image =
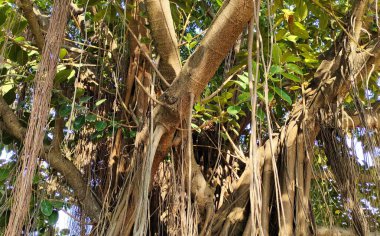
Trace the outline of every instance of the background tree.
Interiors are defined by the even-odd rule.
[[[0,225],[7,235],[18,235],[10,230],[16,221],[24,223],[23,231],[45,234],[142,235],[149,234],[168,235],[313,235],[328,235],[335,231],[345,235],[367,235],[379,228],[379,93],[378,65],[379,61],[377,1],[285,1],[263,2],[247,0],[213,1],[72,1],[68,21],[50,17],[58,1],[12,1],[0,1],[1,91],[0,104],[2,159],[0,170],[1,208]],[[25,190],[17,179],[23,179],[23,171],[16,170],[30,159],[22,156],[28,144],[25,138],[27,126],[34,128],[33,110],[41,106],[37,96],[39,75],[47,57],[43,50],[49,42],[49,32],[57,26],[67,22],[61,49],[50,53],[51,58],[59,58],[49,108],[42,114],[48,117],[37,168],[32,179],[32,198],[23,209],[29,209],[28,220],[14,215],[18,189]],[[55,228],[60,211],[70,214],[73,223],[63,231]]]

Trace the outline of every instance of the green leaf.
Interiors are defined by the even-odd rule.
[[[232,81],[232,82],[237,84],[244,90],[247,88],[247,84],[241,81],[235,80]]]
[[[240,80],[246,84],[250,83],[249,82],[249,79],[247,75],[245,74],[241,75],[237,75],[237,76]]]
[[[292,104],[292,100],[290,96],[283,90],[277,87],[272,87],[275,93],[277,94],[290,105]]]
[[[99,22],[103,19],[104,19],[105,16],[107,11],[106,9],[103,9],[99,11],[94,15],[93,19],[95,22]]]
[[[59,216],[58,211],[54,210],[50,216],[48,217],[48,221],[49,225],[53,226],[57,223]]]
[[[204,110],[205,108],[202,104],[198,102],[198,104],[197,102],[194,106],[195,111],[199,112]]]
[[[309,38],[309,34],[305,27],[299,22],[293,22],[293,24],[289,25],[289,29],[292,34],[297,36],[303,39],[307,39]]]
[[[242,93],[238,96],[238,100],[240,104],[241,103],[248,101],[250,98],[250,93],[248,92],[244,92]]]
[[[316,59],[311,59],[308,58],[304,59],[305,63],[307,63],[314,64],[320,62]]]
[[[74,77],[75,73],[75,70],[73,69],[64,69],[66,70],[62,70],[57,73],[54,80],[56,84],[57,83],[60,83],[66,80],[69,80]]]
[[[71,111],[71,106],[69,105],[65,105],[67,106],[62,106],[59,110],[59,116],[62,117],[68,117],[66,116],[70,115]]]
[[[20,65],[25,65],[28,61],[28,54],[19,46],[15,44],[13,45],[12,45],[9,52],[8,57],[11,61],[16,62]]]
[[[298,39],[298,36],[294,35],[288,35],[286,38],[286,40],[290,41],[294,43],[296,43]]]
[[[227,108],[227,112],[232,115],[235,115],[239,113],[241,109],[241,107],[239,106],[230,106]]]
[[[26,20],[22,20],[18,22],[17,22],[12,29],[12,33],[13,35],[17,35],[21,33],[26,27],[28,23],[27,22]]]
[[[263,110],[261,110],[263,109],[259,107],[257,110],[256,115],[256,116],[261,122],[264,121],[265,117],[265,114]]]
[[[83,96],[85,92],[85,89],[83,88],[79,88],[79,86],[76,90],[76,97],[79,98]]]
[[[303,52],[306,52],[310,54],[310,52],[314,51],[313,50],[309,44],[298,44],[295,46]],[[305,55],[304,53],[303,55]]]
[[[282,73],[284,71],[282,67],[278,65],[272,65],[270,69],[270,74],[273,74],[271,75]]]
[[[201,131],[201,130],[198,125],[197,125],[193,123],[191,123],[192,130],[193,129],[195,129],[199,134]]]
[[[213,98],[213,102],[214,100],[215,102],[220,104],[221,105],[225,105],[223,104],[227,103],[227,99],[223,98],[225,97],[220,96],[216,96]]]
[[[82,115],[78,117],[74,120],[73,125],[74,130],[79,130],[84,125],[85,121],[85,117]]]
[[[13,40],[16,42],[21,42],[25,41],[25,38],[22,36],[18,36],[20,37],[17,37]]]
[[[11,89],[3,95],[3,97],[7,104],[10,105],[14,102],[16,98],[16,94],[15,92],[16,88],[13,88]]]
[[[284,77],[293,81],[297,83],[300,83],[301,81],[302,80],[298,77],[296,75],[283,72],[284,73],[281,73]]]
[[[64,204],[64,202],[59,200],[54,200],[50,201],[52,205],[55,209],[59,209],[58,210],[63,208]]]
[[[226,99],[227,100],[233,97],[233,93],[229,92],[224,92],[223,94],[222,92],[222,97]]]
[[[68,52],[65,48],[61,48],[59,54],[59,58],[62,59],[66,56]]]
[[[278,44],[277,43],[273,45],[272,53],[273,61],[276,64],[280,64],[281,62],[282,55],[282,51]]]
[[[79,99],[79,103],[81,104],[86,103],[93,98],[91,97],[93,96],[84,96],[86,97],[82,97]]]
[[[293,86],[289,88],[291,89],[289,90],[294,90],[292,91],[297,90],[302,88],[299,86]]]
[[[325,30],[327,28],[329,21],[330,18],[329,17],[321,16],[319,19],[319,27],[321,30]]]
[[[284,17],[287,18],[292,15],[294,15],[294,12],[288,9],[282,9],[280,10],[284,13]]]
[[[279,77],[275,76],[273,76],[269,75],[269,79],[274,82],[277,83],[277,82],[281,82],[281,79]]]
[[[287,63],[286,66],[287,69],[292,72],[296,73],[300,75],[303,75],[303,73],[301,69],[295,64],[291,63]]]
[[[308,14],[308,9],[305,1],[303,0],[297,0],[296,3],[295,15],[299,18],[300,22],[301,21],[305,20]]]
[[[275,38],[276,42],[281,40],[285,38],[283,37],[286,37],[288,33],[288,30],[284,29],[280,29],[277,33],[276,35],[275,33]]]
[[[5,22],[7,18],[7,12],[10,8],[10,6],[8,5],[4,5],[0,7],[0,26],[5,23]]]
[[[97,118],[97,116],[93,114],[88,114],[86,117],[86,121],[91,122],[95,122]]]
[[[95,124],[95,129],[98,131],[102,131],[107,127],[107,123],[103,121],[97,121]]]
[[[47,200],[42,200],[40,205],[40,209],[42,213],[46,216],[50,216],[51,215],[53,211],[53,207],[51,203]]]
[[[258,93],[258,97],[263,101],[265,101],[265,97],[263,93],[261,92],[263,91],[257,91]],[[271,102],[274,98],[274,94],[268,91],[268,102]]]
[[[297,56],[293,55],[290,55],[286,57],[284,61],[287,62],[297,62],[301,61],[301,58]]]
[[[17,61],[19,65],[26,65],[28,61],[28,53],[26,51],[22,50],[18,52],[17,57]]]
[[[98,100],[95,104],[96,107],[100,106],[100,105],[106,101],[108,99],[100,99],[102,100]]]
[[[4,181],[5,180],[9,177],[10,171],[8,168],[1,168],[0,171],[0,181]]]

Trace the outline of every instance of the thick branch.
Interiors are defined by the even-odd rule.
[[[38,18],[34,12],[32,3],[28,0],[18,0],[16,2],[19,8],[23,11],[24,15],[24,16],[27,20],[33,35],[35,38],[36,44],[38,48],[39,48],[41,52],[44,45],[44,39],[41,28],[38,21]]]
[[[181,69],[180,58],[178,48],[178,43],[176,37],[173,21],[171,14],[169,0],[146,0],[145,2],[147,7],[148,15],[152,33],[153,38],[156,43],[156,48],[160,56],[160,60],[159,69],[161,73],[169,83],[172,83],[179,73]]]
[[[97,219],[100,213],[101,208],[93,193],[86,193],[87,185],[82,176],[79,170],[75,167],[73,163],[67,159],[59,152],[53,149],[49,146],[44,146],[45,153],[42,155],[52,168],[55,169],[63,175],[67,181],[68,185],[73,189],[75,194],[79,200],[83,205],[85,211],[87,215],[93,219]],[[2,97],[0,97],[0,117],[4,124],[5,131],[19,140],[23,141],[26,132],[26,128],[22,127],[18,119],[11,108],[8,105]]]

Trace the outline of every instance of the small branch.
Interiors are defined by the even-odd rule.
[[[16,3],[19,8],[23,11],[24,15],[24,16],[27,20],[33,35],[35,38],[36,44],[39,49],[40,53],[41,52],[44,45],[44,38],[42,32],[40,24],[39,26],[38,18],[34,12],[32,3],[28,0],[17,0]]]
[[[53,150],[51,146],[45,146],[42,156],[48,163],[51,167],[61,173],[67,181],[68,185],[73,189],[75,194],[83,205],[84,210],[89,217],[95,220],[99,216],[101,209],[95,197],[92,193],[87,194],[85,190],[87,186],[80,172],[74,165],[74,164],[63,156],[60,151]],[[26,132],[26,128],[22,127],[22,126],[17,117],[12,110],[0,95],[0,118],[3,120],[0,124],[0,128],[4,128],[9,134],[21,141],[24,139]]]
[[[219,93],[224,87],[235,75],[235,74],[239,72],[245,68],[245,64],[244,66],[240,68],[240,69],[236,71],[227,78],[217,90],[212,93],[212,94],[201,100],[201,103],[205,103],[211,99]]]

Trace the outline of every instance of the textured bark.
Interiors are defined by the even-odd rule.
[[[228,52],[234,44],[237,39],[251,17],[253,13],[253,2],[248,0],[241,0],[237,1],[226,1],[214,22],[209,28],[204,38],[194,53],[192,54],[183,67],[179,75],[168,90],[158,99],[168,106],[160,106],[156,107],[154,112],[155,116],[155,122],[163,124],[169,135],[161,140],[161,144],[158,150],[157,161],[161,162],[169,147],[172,143],[170,136],[177,128],[181,120],[187,117],[189,104],[190,94],[194,95],[196,101],[210,80]]]
[[[276,199],[269,203],[264,200],[263,205],[263,216],[262,220],[264,229],[266,235],[294,235],[308,235],[313,233],[309,228],[314,228],[310,214],[309,197],[311,176],[312,150],[313,143],[320,129],[316,116],[321,109],[328,109],[331,104],[335,104],[339,98],[345,97],[350,87],[350,77],[357,81],[361,79],[367,68],[378,67],[379,45],[379,39],[375,39],[366,49],[366,54],[347,47],[356,47],[355,41],[350,35],[343,34],[337,43],[334,52],[324,59],[316,72],[313,81],[318,82],[307,89],[304,97],[305,102],[299,101],[295,104],[288,121],[281,131],[279,144],[275,149],[282,150],[274,155],[279,161],[279,175],[282,197],[280,205],[284,209],[277,214]],[[248,213],[245,219],[225,222],[217,219],[226,217],[216,217],[216,222],[213,226],[213,232],[219,232],[220,228],[226,228],[223,223],[232,229],[242,222],[247,221]],[[354,9],[354,17],[362,15],[367,1],[359,1]],[[229,210],[223,207],[219,210],[232,211],[233,207],[239,207],[240,202],[235,201],[232,193],[227,202],[231,202]],[[263,189],[271,186],[268,177],[269,173],[264,172],[263,183]],[[240,182],[248,182],[250,169],[246,169],[241,178]],[[272,194],[263,191],[263,199],[268,199],[268,195],[274,196],[275,188],[271,188]],[[244,191],[240,190],[240,198],[247,198],[249,190]],[[277,218],[280,213],[280,222],[272,222],[269,227],[269,221]],[[272,164],[267,160],[265,170],[272,170],[267,164]],[[270,212],[266,213],[269,204],[273,204]],[[353,27],[357,30],[360,23],[355,22]],[[231,235],[240,235],[230,231],[226,231]],[[361,223],[357,220],[359,229]],[[227,217],[229,213],[222,213]],[[360,22],[360,17],[355,19]],[[268,218],[269,214],[273,216]]]
[[[150,24],[151,25],[152,33],[157,51],[160,56],[159,69],[161,73],[165,78],[170,85],[178,75],[181,69],[180,58],[176,36],[170,8],[170,4],[169,0],[145,0],[146,5]]]
[[[23,11],[24,15],[27,20],[31,30],[36,42],[36,44],[41,52],[44,45],[44,38],[42,32],[41,27],[38,21],[38,18],[34,12],[32,3],[28,0],[17,0],[16,3],[21,10]]]
[[[24,145],[21,156],[22,168],[16,179],[13,195],[13,202],[9,222],[6,230],[5,235],[20,235],[22,231],[22,227],[27,216],[32,192],[32,182],[37,163],[37,160],[42,148],[44,136],[49,114],[51,94],[52,94],[53,82],[55,76],[60,46],[64,36],[69,5],[70,1],[66,0],[57,0],[54,4],[54,9],[52,15],[52,23],[49,28],[47,36],[47,40],[42,51],[42,59],[35,77],[35,84],[32,110],[28,125],[28,129],[24,141]]]
[[[195,96],[197,99],[221,63],[225,56],[233,45],[252,15],[253,3],[251,0],[226,1],[218,16],[210,27],[207,33],[196,50],[187,61],[177,78],[167,90],[159,99],[166,106],[158,105],[153,112],[155,126],[162,126],[165,130],[165,134],[160,137],[153,137],[153,140],[160,139],[160,144],[155,152],[155,157],[151,168],[142,169],[138,168],[133,179],[136,188],[150,188],[151,184],[145,185],[140,185],[143,181],[142,177],[146,177],[144,171],[149,170],[149,175],[153,176],[157,171],[159,164],[167,153],[168,148],[172,145],[174,134],[181,121],[188,117],[191,105],[191,97]],[[132,191],[133,196],[130,196],[131,190],[124,190],[124,193],[114,215],[113,215],[107,235],[129,234],[135,219],[135,204],[141,201],[142,196],[136,191]],[[143,141],[147,131],[145,127],[136,138],[135,146],[140,147],[148,144]],[[134,157],[139,159],[146,155],[146,152],[138,152]],[[129,216],[124,224],[124,231],[119,223],[125,216]],[[149,150],[148,145],[144,149]]]
[[[87,186],[80,172],[74,165],[71,161],[65,158],[62,154],[60,150],[59,151],[53,146],[46,146],[43,148],[44,152],[41,155],[49,164],[52,168],[56,170],[62,174],[67,182],[68,185],[73,189],[75,194],[82,205],[86,214],[91,218],[96,221],[99,215],[100,215],[101,207],[97,200],[95,196],[91,193],[86,192]],[[0,97],[0,117],[2,120],[3,125],[6,132],[16,138],[20,141],[23,141],[26,133],[26,128],[22,127],[16,116],[13,111],[6,103],[2,97]]]

